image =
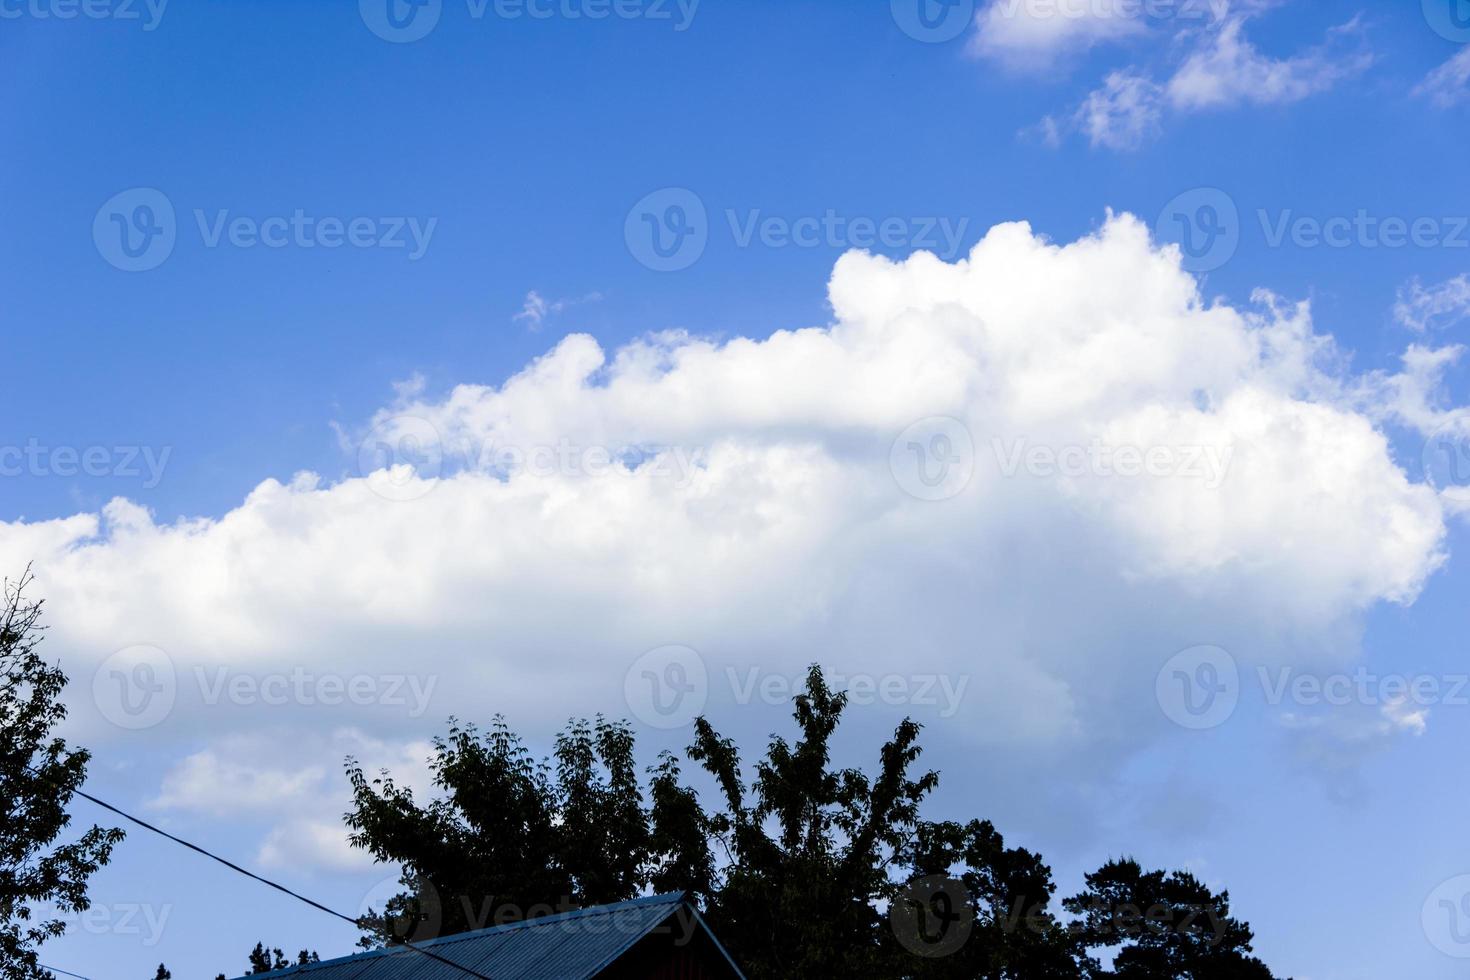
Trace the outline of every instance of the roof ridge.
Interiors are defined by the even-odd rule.
[[[640,907],[681,906],[687,903],[687,891],[679,891],[640,897],[606,905],[589,906],[551,915],[525,919],[510,923],[447,935],[406,945],[391,945],[303,965],[292,965],[281,970],[259,975],[260,980],[269,980],[306,975],[316,970],[327,968],[351,961],[365,961],[387,956],[412,956],[416,950],[442,947],[461,941],[474,940],[493,935],[550,926],[570,921],[617,913]]]
[[[614,913],[636,907],[666,904],[670,905],[681,904],[686,900],[687,892],[677,891],[640,897],[606,905],[589,906],[551,915],[523,919],[510,923],[457,933],[415,943],[419,947],[435,946],[524,928],[534,928],[566,921]],[[407,949],[407,947],[387,947],[391,949]]]

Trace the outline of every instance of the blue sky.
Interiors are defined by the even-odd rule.
[[[384,875],[302,845],[340,813],[344,752],[407,768],[447,715],[501,712],[542,742],[569,713],[628,712],[623,680],[644,650],[697,649],[712,714],[756,739],[785,709],[741,699],[728,670],[791,678],[811,658],[861,677],[900,676],[911,695],[853,720],[854,759],[906,710],[926,722],[944,813],[984,815],[1049,858],[1063,885],[1122,850],[1226,884],[1273,969],[1301,980],[1453,976],[1469,946],[1435,917],[1470,865],[1462,827],[1469,704],[1448,694],[1465,668],[1464,472],[1425,472],[1426,447],[1467,445],[1465,365],[1406,370],[1403,352],[1452,350],[1470,331],[1470,205],[1463,182],[1470,72],[1461,5],[1239,0],[1226,4],[1078,4],[962,3],[940,41],[895,4],[627,1],[623,16],[586,17],[596,3],[443,5],[424,37],[404,42],[374,3],[94,4],[74,18],[61,0],[0,4],[4,127],[0,322],[13,362],[0,397],[0,557],[12,571],[33,558],[54,620],[53,650],[72,672],[73,734],[95,750],[93,790],[350,911]],[[46,948],[47,963],[90,976],[143,975],[163,959],[182,977],[238,968],[253,941],[345,953],[351,933],[135,832],[93,887],[103,918]],[[975,478],[937,501],[889,472],[889,444],[922,419],[957,418],[981,458],[999,441],[1070,446],[1149,429],[1150,410],[1168,414],[1172,441],[1231,447],[1238,467],[1207,499],[1090,471],[1063,489],[1048,473]],[[673,449],[668,484],[558,474],[522,493],[516,461],[482,470],[464,447],[549,445],[564,439],[617,451]],[[1173,653],[1222,647],[1242,679],[1235,713],[1204,732],[1172,724],[1153,683]],[[433,678],[426,702],[325,705],[317,698],[208,697],[215,670],[250,680],[310,675]],[[118,649],[159,648],[179,680],[175,708],[145,728],[118,727],[92,681]],[[1375,692],[1334,706],[1268,698],[1258,673],[1352,674],[1435,679],[1444,693],[1421,715]],[[376,445],[430,431],[444,453],[406,460],[444,486],[372,486]],[[696,234],[663,272],[643,230],[683,214]],[[901,263],[920,248],[953,265],[985,238],[970,281],[932,267],[841,256],[855,246]],[[128,259],[117,232],[167,227],[173,249]],[[952,712],[912,693],[928,677],[970,684]],[[1167,246],[1186,229],[1215,249],[1182,257]],[[647,732],[646,750],[688,741],[678,727]],[[837,344],[790,331],[839,325]]]

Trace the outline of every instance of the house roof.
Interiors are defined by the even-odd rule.
[[[684,908],[725,958],[730,959],[681,891],[589,908],[418,942],[415,946],[495,980],[575,980],[592,977],[627,952],[635,944]],[[408,948],[392,947],[258,975],[250,979],[284,978],[316,980],[465,980],[470,974]],[[730,961],[736,976],[741,975]]]

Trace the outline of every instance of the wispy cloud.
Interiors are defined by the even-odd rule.
[[[1449,108],[1470,100],[1470,46],[1467,46],[1448,61],[1431,72],[1414,91],[1415,96],[1429,99],[1433,104],[1441,108]]]
[[[1218,8],[1215,21],[1187,24],[1175,34],[1168,50],[1185,52],[1160,82],[1154,72],[1134,65],[1108,73],[1101,86],[1088,94],[1076,109],[1061,117],[1049,116],[1027,133],[1039,135],[1046,145],[1058,146],[1067,132],[1082,132],[1093,146],[1122,151],[1137,149],[1162,131],[1166,112],[1188,113],[1250,105],[1283,105],[1303,101],[1367,70],[1375,60],[1359,18],[1331,29],[1321,43],[1288,57],[1276,58],[1262,53],[1247,37],[1246,24],[1266,7],[1257,3],[1226,16],[1226,8]]]
[[[1187,58],[1167,84],[1168,99],[1175,108],[1183,111],[1228,107],[1244,104],[1290,104],[1331,89],[1335,84],[1364,72],[1373,62],[1359,18],[1330,30],[1324,43],[1289,58],[1274,58],[1264,55],[1244,35],[1244,18],[1234,18],[1227,21]]]
[[[1470,317],[1470,275],[1462,275],[1437,285],[1426,287],[1418,277],[1399,290],[1393,315],[1399,324],[1422,334],[1433,328],[1447,327]]]
[[[1092,145],[1118,150],[1132,149],[1141,145],[1160,131],[1163,109],[1161,87],[1143,75],[1120,71],[1108,76],[1102,88],[1090,93],[1076,113],[1075,121],[1087,135]]]
[[[596,291],[577,298],[547,299],[536,290],[531,290],[524,300],[522,310],[513,317],[513,321],[526,324],[533,332],[539,330],[549,318],[561,313],[573,306],[602,300],[602,295]]]

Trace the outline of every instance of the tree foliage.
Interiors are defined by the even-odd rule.
[[[5,813],[0,822],[0,972],[9,980],[52,977],[38,962],[38,947],[65,932],[65,920],[45,911],[52,908],[65,915],[88,909],[87,882],[110,858],[113,847],[124,838],[122,831],[95,826],[58,844],[70,825],[69,804],[85,780],[89,753],[52,734],[68,713],[59,698],[68,680],[60,667],[48,664],[39,656],[41,603],[28,600],[24,593],[31,580],[28,572],[16,583],[6,582],[0,602],[0,773],[0,803]]]
[[[346,815],[353,845],[403,867],[404,890],[365,922],[367,946],[472,929],[556,911],[624,900],[648,892],[686,891],[702,906],[707,921],[751,980],[857,975],[935,980],[1272,980],[1271,972],[1251,955],[1252,931],[1230,915],[1228,893],[1214,894],[1186,872],[1147,871],[1130,859],[1114,861],[1087,877],[1084,892],[1057,903],[1051,870],[1036,853],[1008,845],[989,821],[933,822],[921,818],[921,806],[938,785],[938,774],[920,768],[919,725],[905,719],[878,750],[875,771],[833,767],[832,741],[848,702],[814,665],[794,703],[795,739],[775,735],[748,771],[735,744],[700,717],[686,757],[706,775],[715,805],[707,808],[672,754],[664,753],[639,779],[633,733],[627,722],[572,720],[558,738],[551,759],[538,761],[498,715],[487,733],[453,721],[447,736],[434,742],[432,799],[422,802],[385,772],[371,779],[349,758],[354,808]]]

